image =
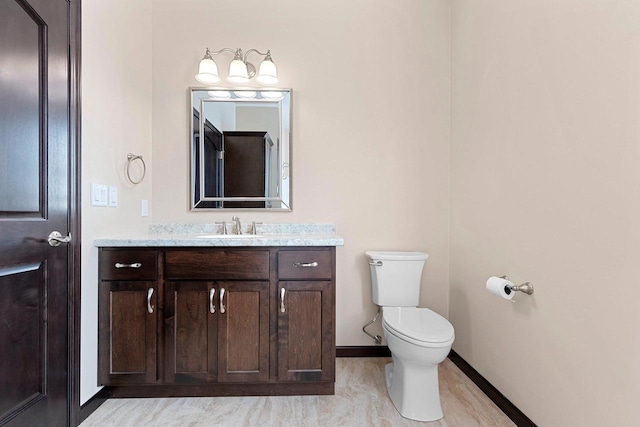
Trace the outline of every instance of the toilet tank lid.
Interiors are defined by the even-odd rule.
[[[396,251],[368,251],[364,253],[371,259],[374,260],[401,260],[414,261],[425,260],[430,256],[426,253],[420,252]]]

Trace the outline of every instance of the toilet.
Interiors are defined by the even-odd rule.
[[[397,410],[403,417],[419,421],[434,421],[443,417],[440,400],[438,378],[438,365],[447,357],[454,341],[454,328],[448,320],[428,308],[418,308],[421,276],[424,264],[428,257],[426,253],[414,252],[369,251],[365,253],[369,259],[374,303],[382,307],[382,324],[385,338],[392,355],[392,363],[385,365],[385,380],[388,393]]]

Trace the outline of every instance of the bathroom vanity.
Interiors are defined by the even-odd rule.
[[[343,244],[336,235],[295,235],[282,233],[262,236],[158,235],[135,239],[105,239],[95,242],[99,249],[99,383],[106,386],[112,397],[333,394],[335,369],[335,246]]]

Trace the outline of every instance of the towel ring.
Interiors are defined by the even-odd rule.
[[[136,185],[142,182],[146,174],[146,165],[141,155],[135,155],[131,153],[127,153],[127,158],[126,175],[128,179],[132,184]],[[131,165],[134,160],[140,160],[142,164],[143,169],[142,171],[142,175],[139,180],[135,180],[131,178],[130,171]]]

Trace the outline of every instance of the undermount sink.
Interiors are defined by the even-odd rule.
[[[208,239],[240,239],[253,238],[257,238],[262,237],[258,235],[248,234],[240,234],[242,235],[234,234],[211,234],[209,235],[200,235],[196,236],[197,238]]]

